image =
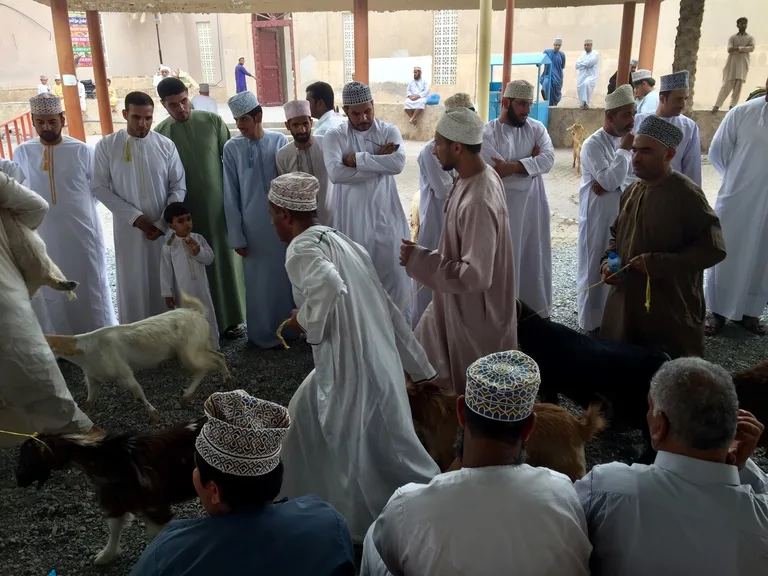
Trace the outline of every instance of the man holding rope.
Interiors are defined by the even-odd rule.
[[[672,169],[671,162],[683,137],[682,130],[656,115],[645,118],[639,128],[632,147],[633,170],[639,181],[628,187],[621,198],[619,214],[611,230],[609,245],[601,264],[602,279],[613,286],[609,295],[602,321],[601,336],[643,346],[660,348],[674,357],[703,355],[705,308],[703,288],[703,271],[726,258],[725,246],[719,219],[710,206],[701,188],[688,178]],[[606,261],[610,252],[620,255],[625,268],[621,274],[611,275]]]

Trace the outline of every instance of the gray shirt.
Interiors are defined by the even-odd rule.
[[[654,465],[611,463],[594,467],[587,476],[575,483],[575,489],[584,509],[593,546],[591,564],[593,576],[670,576],[675,575],[718,576],[755,576],[768,574],[768,477],[750,460],[740,472],[733,466],[694,459],[662,451],[658,453]]]

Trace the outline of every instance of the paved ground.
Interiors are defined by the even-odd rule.
[[[56,568],[58,576],[106,573],[119,576],[127,574],[149,541],[142,522],[137,521],[124,532],[123,553],[107,571],[96,570],[90,562],[107,540],[106,524],[94,499],[93,487],[78,470],[57,471],[42,490],[16,488],[13,476],[17,450],[0,450],[0,576],[44,576]],[[558,151],[555,168],[546,178],[556,240],[553,255],[554,321],[576,327],[575,295],[576,229],[578,180],[570,166],[570,151]],[[244,339],[225,343],[223,350],[234,379],[234,385],[260,397],[287,405],[294,391],[312,368],[311,350],[304,345],[281,351],[260,351],[247,347]],[[173,361],[154,369],[138,373],[137,377],[148,397],[161,413],[161,427],[200,416],[204,399],[222,386],[218,376],[204,379],[190,409],[182,409],[177,400],[190,379]],[[706,356],[730,370],[742,369],[768,357],[768,340],[750,335],[730,324],[721,337],[707,342]],[[94,421],[112,433],[147,428],[147,414],[128,392],[106,384],[91,415]],[[587,447],[588,465],[615,460],[630,461],[639,455],[639,433],[624,434],[608,430]],[[407,208],[418,189],[417,154],[421,147],[420,143],[406,142],[408,161],[404,172],[398,179],[402,201]],[[86,394],[80,370],[65,363],[61,368],[76,400],[83,404]],[[114,287],[114,258],[110,216],[103,214],[110,266],[111,282]],[[195,501],[176,508],[178,517],[198,517],[203,511]],[[718,182],[713,170],[705,166],[705,188],[711,199],[717,193]],[[768,465],[766,459],[759,459],[762,466]]]

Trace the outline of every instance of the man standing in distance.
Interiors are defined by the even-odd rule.
[[[681,130],[672,124],[656,116],[648,116],[638,130],[633,145],[633,170],[639,180],[627,188],[621,199],[619,214],[613,226],[602,269],[602,278],[613,286],[607,301],[600,333],[602,337],[663,350],[672,356],[702,356],[704,349],[704,328],[705,310],[703,286],[703,271],[723,260],[726,254],[719,219],[709,205],[703,191],[689,179],[673,170],[670,163],[683,137]],[[610,252],[615,252],[629,268],[621,275],[611,278],[606,261]]]
[[[196,232],[208,241],[214,253],[214,262],[206,270],[219,331],[223,337],[240,337],[243,333],[242,324],[244,320],[244,289],[241,259],[229,248],[227,240],[227,225],[224,210],[224,198],[222,157],[224,146],[230,138],[229,130],[220,115],[198,110],[191,110],[187,89],[179,78],[170,77],[162,80],[157,89],[163,106],[170,117],[158,124],[155,130],[173,141],[185,170],[187,185],[187,194],[184,202],[193,217]]]
[[[728,58],[723,71],[723,84],[712,112],[717,112],[724,103],[728,95],[732,92],[730,108],[735,107],[738,103],[743,85],[746,80],[750,63],[750,54],[755,50],[755,42],[753,37],[746,33],[748,21],[744,16],[737,20],[738,33],[731,36],[728,43]]]
[[[552,272],[550,212],[542,175],[549,172],[554,164],[554,149],[546,128],[537,120],[528,118],[535,91],[533,85],[524,80],[517,80],[507,84],[502,102],[502,112],[498,119],[486,124],[481,154],[486,162],[494,168],[502,179],[506,194],[515,266],[516,293],[523,302],[537,311],[544,310],[552,303]],[[550,316],[547,310],[540,313],[545,317]]]
[[[552,64],[546,65],[543,74],[540,79],[541,84],[542,96],[545,100],[548,99],[550,106],[557,106],[562,96],[563,77],[566,60],[565,54],[561,51],[562,43],[562,38],[555,38],[553,48],[545,50],[544,54],[550,58]],[[549,71],[551,67],[551,84]]]
[[[191,102],[194,110],[210,112],[218,115],[218,106],[215,100],[210,95],[210,88],[208,83],[201,83],[198,90],[199,94],[192,97]]]
[[[467,367],[478,358],[496,352],[515,349],[517,345],[516,297],[514,255],[508,221],[507,205],[502,182],[494,170],[485,164],[480,154],[483,138],[483,121],[467,107],[446,111],[436,127],[434,152],[444,171],[457,170],[458,179],[447,201],[444,227],[438,249],[433,251],[404,240],[401,249],[400,261],[412,278],[433,290],[433,298],[416,329],[416,335],[437,372],[441,386],[458,394],[464,394]]]
[[[402,172],[405,165],[405,154],[400,133],[396,127],[374,117],[374,105],[369,87],[358,82],[351,82],[344,87],[343,96],[344,110],[348,117],[348,122],[325,135],[323,142],[324,161],[331,184],[332,216],[334,227],[362,245],[370,254],[381,282],[396,305],[401,308],[406,319],[410,323],[411,301],[410,281],[404,269],[398,265],[401,239],[410,237],[409,226],[398,194],[394,176]]]
[[[317,121],[313,127],[313,132],[315,136],[322,136],[329,131],[344,123],[347,120],[335,111],[334,102],[334,92],[331,86],[324,82],[315,82],[307,87],[306,92],[306,97],[310,105],[311,116]]]
[[[706,299],[713,316],[707,320],[707,334],[713,335],[719,332],[727,319],[732,319],[754,334],[764,335],[767,329],[759,320],[768,299],[768,229],[765,224],[768,219],[768,196],[765,191],[768,178],[768,164],[765,159],[768,148],[768,95],[751,100],[729,112],[716,132],[709,153],[710,162],[724,177],[715,205],[715,210],[721,219],[726,243],[730,250],[726,259],[707,274]]]
[[[585,39],[584,44],[585,53],[575,62],[575,67],[578,72],[577,87],[578,98],[582,109],[587,109],[589,107],[599,74],[599,53],[593,50],[593,44],[591,39]]]
[[[228,140],[223,150],[224,178],[224,202],[229,246],[243,258],[246,298],[247,333],[249,341],[258,348],[269,349],[281,344],[275,332],[284,319],[290,316],[293,305],[291,286],[285,271],[285,245],[280,241],[271,225],[267,196],[271,182],[277,175],[276,157],[278,150],[289,142],[283,134],[264,130],[262,124],[262,108],[253,93],[246,91],[229,98],[228,105],[241,135]]]
[[[313,175],[317,178],[320,187],[317,196],[317,209],[319,221],[325,225],[330,224],[330,216],[327,193],[328,185],[328,178],[323,158],[322,145],[322,137],[313,136],[313,124],[310,112],[310,103],[306,100],[295,100],[285,104],[286,127],[290,132],[293,138],[293,142],[287,144],[277,152],[277,167],[279,175],[294,172],[300,172]]]
[[[34,190],[49,203],[48,215],[37,231],[45,242],[48,255],[59,267],[67,278],[79,281],[77,300],[71,301],[61,292],[43,288],[33,297],[32,304],[44,333],[64,335],[79,334],[117,324],[108,279],[103,233],[97,210],[97,201],[92,191],[93,149],[83,142],[61,134],[65,123],[60,99],[52,94],[44,93],[30,100],[33,124],[39,136],[20,145],[14,151],[14,159],[26,177],[26,185]]]
[[[672,162],[672,167],[679,172],[687,176],[698,185],[702,185],[701,145],[698,124],[690,118],[682,114],[689,96],[689,74],[687,70],[660,77],[659,105],[654,113],[658,116],[680,128],[684,135],[683,139],[677,150]],[[639,128],[640,124],[650,114],[642,114],[638,113],[635,118],[635,129]]]
[[[610,227],[618,217],[621,194],[634,180],[631,168],[631,150],[634,139],[633,126],[635,103],[632,86],[626,84],[606,97],[604,126],[587,138],[583,145],[581,153],[582,178],[579,194],[579,206],[577,295],[579,327],[589,335],[596,335],[599,330],[610,287],[605,285],[597,285],[601,279],[600,268],[605,249],[610,239]]]
[[[186,196],[185,173],[174,142],[151,129],[154,109],[153,99],[144,92],[131,92],[126,97],[122,113],[127,122],[127,128],[102,138],[96,145],[93,184],[94,195],[112,212],[114,220],[114,238],[117,274],[117,290],[119,319],[122,324],[132,323],[168,311],[160,287],[160,267],[164,232],[167,228],[163,215],[166,206],[173,202],[182,202]]]
[[[239,93],[247,91],[246,77],[255,78],[251,73],[247,71],[244,65],[244,57],[240,57],[237,64],[235,69],[236,85],[236,92]]]

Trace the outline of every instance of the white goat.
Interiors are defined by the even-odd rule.
[[[182,404],[187,405],[207,372],[217,369],[221,371],[225,384],[230,377],[223,354],[213,350],[205,306],[201,301],[186,294],[182,294],[182,301],[185,307],[172,310],[131,324],[106,327],[84,334],[71,336],[45,335],[53,353],[83,368],[88,392],[86,411],[92,408],[99,389],[104,382],[112,381],[132,392],[149,411],[150,423],[159,422],[159,413],[147,399],[141,386],[134,376],[134,371],[155,367],[163,361],[177,357],[183,366],[194,374],[193,381],[184,392],[181,400]]]
[[[41,286],[47,286],[58,291],[67,292],[68,300],[75,300],[76,296],[73,291],[78,286],[78,282],[67,280],[59,268],[48,256],[45,243],[38,233],[18,221],[9,210],[0,209],[0,223],[5,230],[8,240],[10,250],[17,267],[21,273],[27,286],[30,298],[36,293]]]

